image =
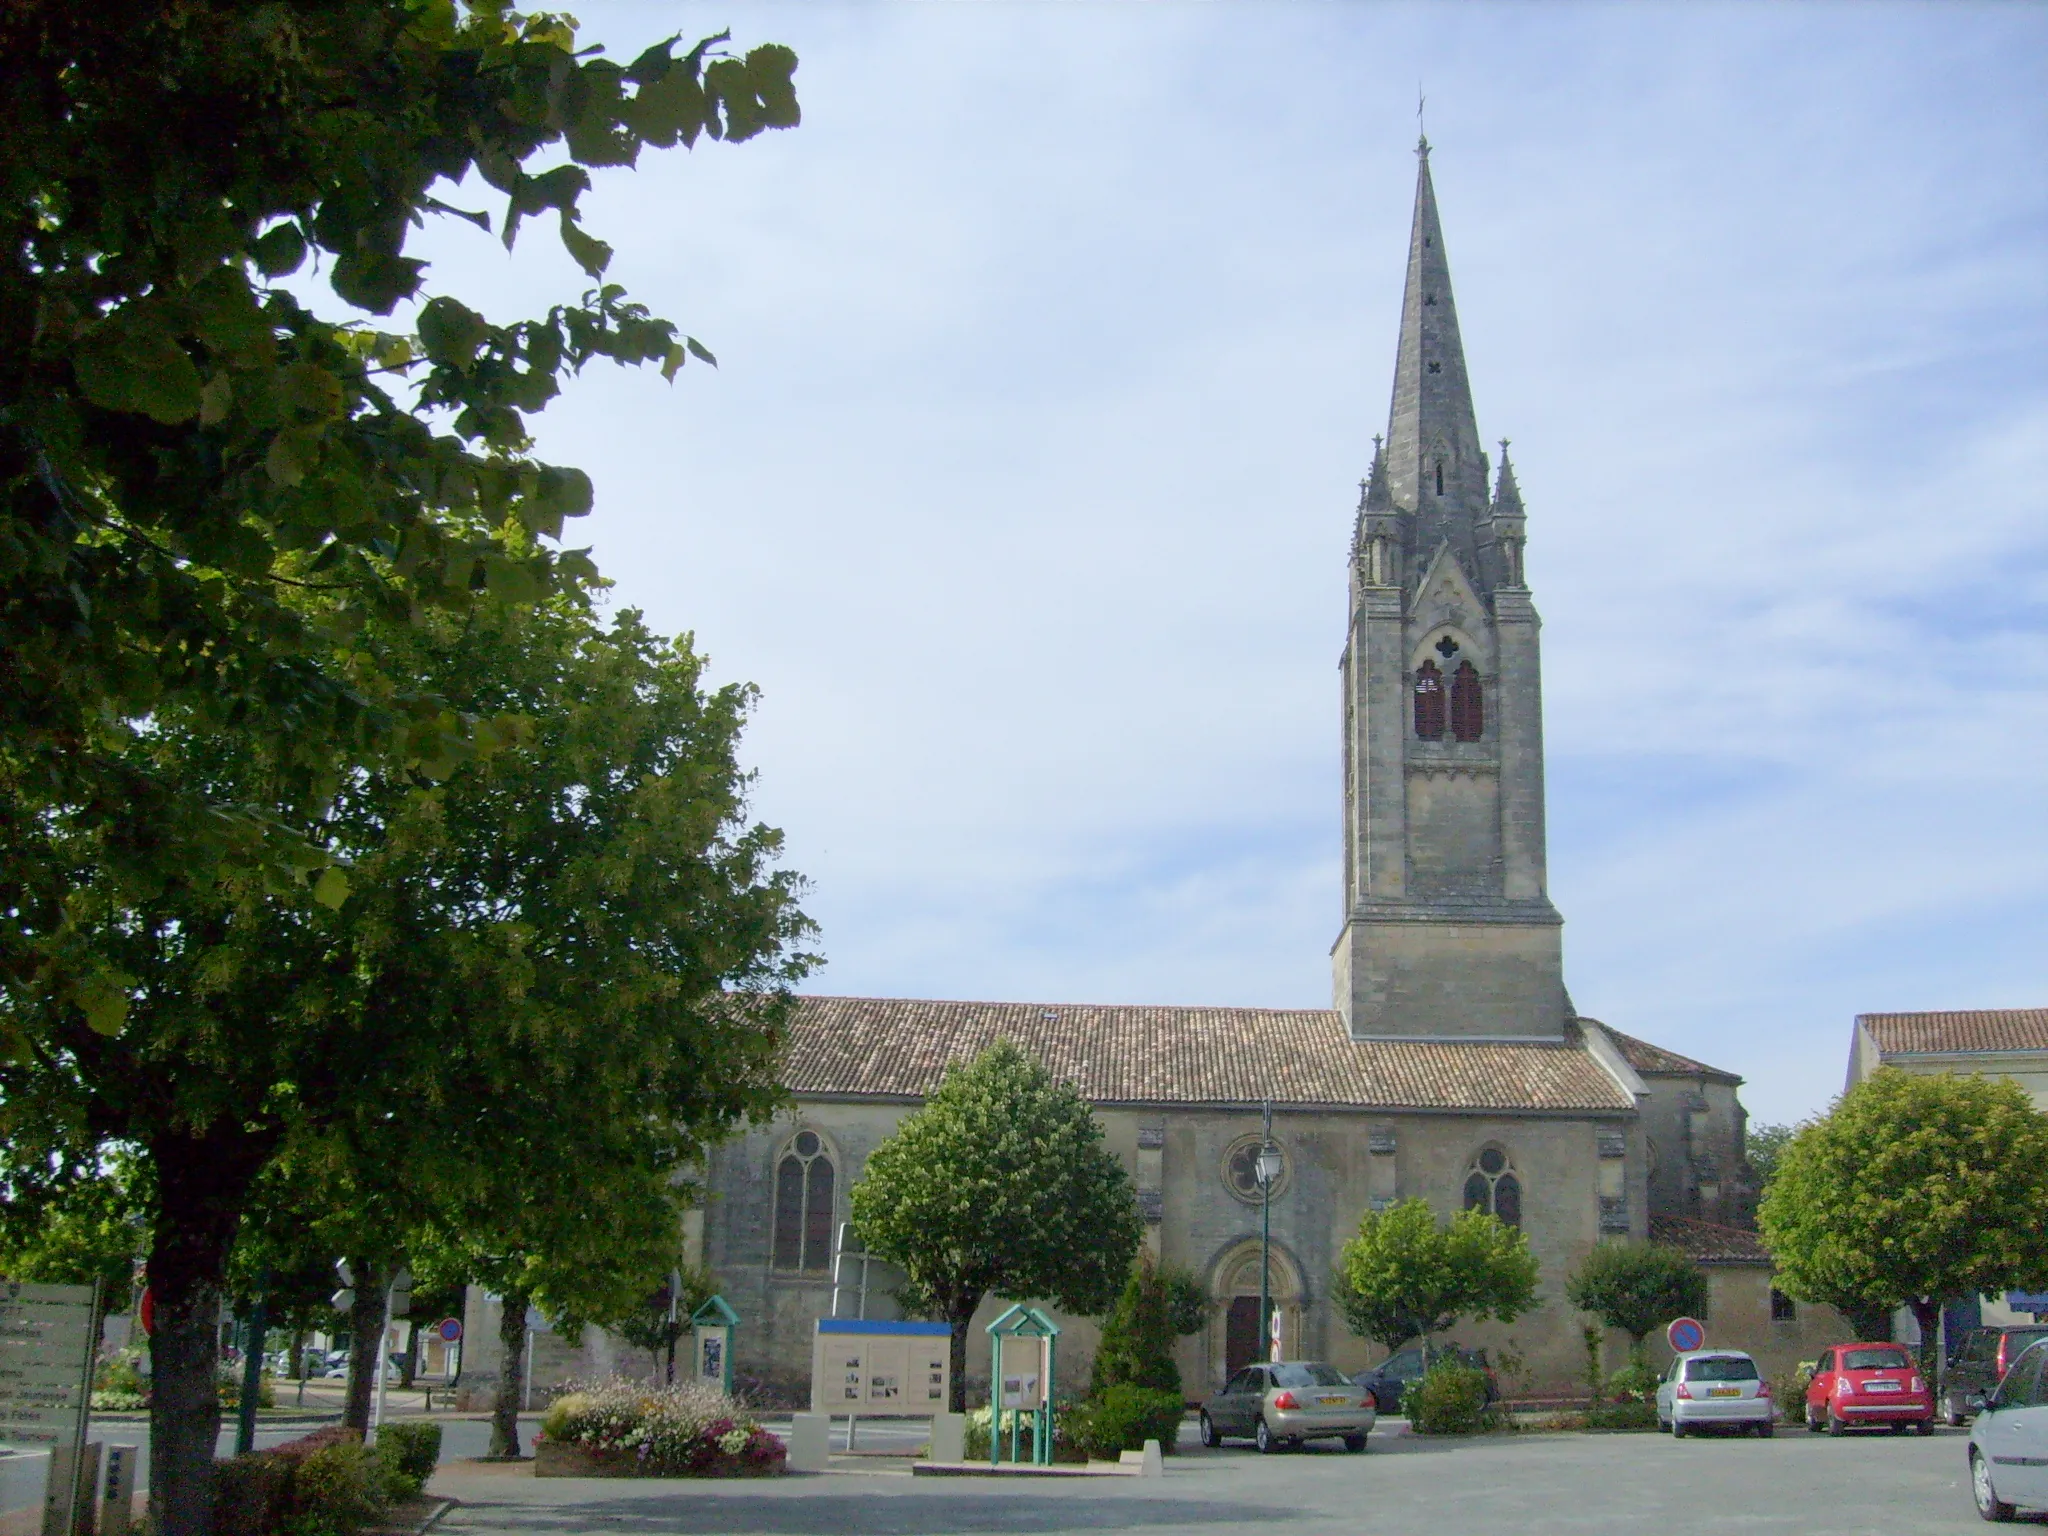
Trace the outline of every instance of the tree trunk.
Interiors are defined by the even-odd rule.
[[[1837,1307],[1847,1318],[1858,1339],[1871,1342],[1889,1341],[1891,1337],[1891,1309],[1880,1305],[1854,1305],[1843,1303]]]
[[[149,1152],[157,1182],[157,1204],[147,1269],[155,1321],[150,1340],[152,1382],[149,1499],[155,1536],[210,1536],[212,1529],[212,1470],[221,1422],[217,1384],[221,1279],[249,1186],[268,1153],[268,1143],[233,1125],[212,1128],[203,1136],[167,1133],[150,1139]]]
[[[524,1372],[527,1335],[526,1316],[531,1296],[526,1290],[507,1290],[503,1296],[500,1330],[502,1356],[497,1399],[493,1415],[489,1452],[491,1456],[517,1457],[521,1454],[518,1421],[524,1390]]]
[[[374,1259],[352,1256],[348,1261],[354,1280],[354,1301],[349,1311],[352,1336],[348,1377],[342,1417],[343,1424],[364,1433],[368,1431],[376,1387],[379,1346],[387,1327],[386,1311],[391,1267]]]
[[[969,1331],[973,1318],[982,1298],[978,1294],[970,1298],[963,1298],[956,1303],[949,1317],[951,1329],[950,1346],[950,1367],[949,1412],[966,1413],[966,1368]],[[991,1387],[992,1426],[996,1420],[993,1409],[999,1395],[993,1383]]]

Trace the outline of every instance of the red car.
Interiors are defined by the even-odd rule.
[[[1923,1436],[1934,1431],[1933,1393],[1905,1346],[1893,1343],[1857,1343],[1833,1347],[1822,1354],[1806,1393],[1805,1418],[1808,1429],[1837,1435],[1860,1425],[1887,1424],[1897,1433],[1912,1424]]]

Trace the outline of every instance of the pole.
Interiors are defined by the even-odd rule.
[[[1269,1280],[1271,1180],[1266,1176],[1263,1153],[1271,1141],[1271,1105],[1268,1099],[1264,1106],[1261,1150],[1257,1166],[1262,1197],[1261,1252],[1259,1327],[1260,1352],[1271,1360],[1270,1330],[1270,1285]]]
[[[254,1448],[256,1419],[267,1324],[266,1290],[270,1279],[266,1270],[259,1278],[259,1286],[246,1327],[242,1382],[237,1418],[236,1455],[249,1454]]]
[[[376,1384],[371,1424],[372,1433],[369,1440],[374,1444],[384,1416],[389,1352],[392,1294],[396,1284],[396,1273],[391,1284],[387,1285],[375,1358]]]

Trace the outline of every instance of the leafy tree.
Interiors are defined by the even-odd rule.
[[[1746,1158],[1754,1175],[1759,1195],[1767,1191],[1776,1173],[1785,1150],[1800,1127],[1783,1123],[1764,1123],[1748,1127],[1745,1139]]]
[[[668,1382],[673,1383],[678,1342],[690,1328],[690,1318],[717,1290],[708,1268],[685,1264],[678,1254],[672,1278],[666,1278],[637,1304],[619,1315],[593,1320],[637,1347],[649,1351],[654,1372]],[[671,1289],[679,1281],[671,1304]]]
[[[1652,1330],[1682,1316],[1707,1317],[1708,1289],[1706,1273],[1681,1251],[1666,1244],[1611,1242],[1597,1243],[1566,1283],[1566,1296],[1573,1306],[1630,1335],[1632,1361],[1643,1362],[1646,1337]]]
[[[637,1251],[621,1236],[646,1208],[606,1210],[605,1197],[669,1179],[735,1120],[770,1112],[787,987],[806,967],[793,877],[769,872],[780,841],[747,824],[735,746],[750,692],[700,690],[698,657],[647,632],[632,612],[604,628],[575,604],[557,599],[534,609],[484,604],[462,621],[366,627],[362,643],[407,650],[407,666],[464,707],[517,719],[504,748],[437,783],[397,770],[358,773],[339,793],[320,831],[351,859],[355,890],[338,911],[300,893],[172,886],[144,901],[103,901],[89,932],[134,980],[134,1002],[118,1036],[73,1029],[70,1052],[0,1066],[10,1138],[41,1150],[25,1165],[61,1170],[89,1162],[102,1135],[146,1146],[154,1189],[150,1274],[157,1301],[152,1479],[159,1506],[202,1510],[216,1422],[213,1312],[228,1252],[264,1174],[290,1168],[311,1185],[328,1248],[356,1263],[356,1336],[373,1344],[383,1325],[383,1285],[416,1231],[438,1221],[502,1262]],[[231,782],[264,766],[166,718],[149,745],[167,771]],[[666,1264],[632,1274],[630,1295],[645,1294]],[[367,1411],[367,1373],[359,1371],[351,1415]]]
[[[1934,1338],[1941,1304],[1948,1299],[2011,1288],[2042,1288],[2048,1276],[2048,1119],[2011,1080],[1949,1074],[1926,1076],[1885,1067],[1844,1094],[1825,1117],[1801,1127],[1787,1146],[1760,1212],[1762,1233],[1777,1265],[1779,1287],[1796,1299],[1833,1304],[1864,1326],[1902,1305],[1912,1306],[1925,1340]]]
[[[0,1202],[0,1276],[15,1280],[60,1284],[101,1284],[104,1311],[123,1312],[135,1298],[147,1242],[147,1167],[127,1148],[111,1147],[96,1176],[78,1179],[53,1201]],[[0,1186],[14,1186],[18,1177],[8,1151],[0,1150]]]
[[[9,662],[0,715],[0,980],[14,993],[63,1004],[0,1014],[0,1037],[65,1043],[60,1025],[117,1031],[129,991],[124,974],[79,933],[70,904],[78,839],[125,889],[211,884],[222,872],[288,886],[330,862],[303,828],[352,765],[383,759],[445,766],[490,745],[488,730],[348,643],[368,619],[463,611],[481,594],[515,600],[578,587],[594,573],[583,552],[555,550],[564,519],[589,509],[588,477],[531,458],[526,420],[595,358],[675,370],[706,349],[599,280],[612,252],[578,222],[591,167],[631,165],[642,147],[746,137],[797,122],[792,53],[774,44],[726,58],[714,38],[680,55],[670,38],[623,65],[577,48],[571,23],[492,0],[186,0],[16,0],[0,10],[0,251],[0,651]],[[498,205],[496,226],[509,247],[524,219],[549,214],[593,289],[534,318],[496,323],[427,283],[426,263],[404,253],[411,230],[432,216],[494,222],[442,200],[463,179]],[[184,712],[190,729],[263,739],[271,773],[238,800],[163,775],[132,746],[162,711]],[[285,279],[311,262],[324,271],[340,317],[322,316]],[[368,323],[412,303],[407,333]],[[330,868],[322,893],[339,900],[346,878]]]
[[[1412,1197],[1362,1217],[1359,1232],[1341,1251],[1333,1291],[1350,1329],[1391,1349],[1420,1336],[1427,1355],[1432,1335],[1449,1330],[1463,1315],[1509,1322],[1534,1307],[1539,1266],[1522,1233],[1489,1213],[1466,1209],[1440,1225],[1427,1201]]]
[[[1164,1276],[1148,1251],[1141,1247],[1116,1305],[1106,1317],[1093,1363],[1089,1398],[1098,1400],[1112,1386],[1125,1385],[1180,1395],[1184,1386],[1172,1353],[1176,1337],[1171,1296]]]
[[[851,1193],[852,1216],[871,1253],[906,1272],[905,1308],[951,1323],[952,1411],[964,1411],[968,1327],[984,1297],[1049,1298],[1070,1313],[1105,1313],[1118,1296],[1143,1232],[1133,1187],[1120,1162],[1102,1146],[1102,1134],[1085,1100],[1012,1042],[1001,1039],[969,1063],[950,1066],[938,1090],[873,1151]]]

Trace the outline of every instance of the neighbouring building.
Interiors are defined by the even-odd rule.
[[[814,1319],[832,1313],[835,1241],[866,1158],[957,1062],[1005,1036],[1040,1056],[1095,1104],[1108,1142],[1133,1175],[1153,1252],[1200,1275],[1212,1301],[1206,1329],[1183,1343],[1180,1364],[1190,1392],[1204,1392],[1256,1351],[1261,1209],[1251,1170],[1267,1100],[1285,1166],[1271,1198],[1271,1279],[1289,1351],[1363,1367],[1378,1350],[1348,1333],[1329,1295],[1338,1251],[1367,1211],[1416,1195],[1446,1211],[1479,1206],[1522,1228],[1542,1264],[1543,1306],[1512,1325],[1462,1328],[1463,1343],[1512,1350],[1534,1390],[1568,1391],[1582,1376],[1581,1318],[1561,1300],[1565,1276],[1601,1238],[1645,1238],[1671,1220],[1688,1232],[1735,1232],[1754,1214],[1737,1077],[1577,1015],[1565,987],[1560,917],[1547,887],[1539,623],[1524,565],[1527,513],[1504,447],[1497,467],[1481,447],[1425,142],[1421,145],[1388,433],[1377,439],[1354,519],[1338,680],[1342,763],[1342,894],[1329,1009],[1104,1006],[809,997],[797,1011],[784,1071],[795,1107],[782,1122],[738,1136],[711,1152],[689,1240],[743,1320],[734,1349],[741,1376],[788,1399],[804,1396]],[[1747,1248],[1720,1282],[1749,1344],[1776,1344],[1766,1267],[1758,1316]],[[496,1373],[494,1308],[473,1297],[463,1377],[481,1383]],[[544,1371],[589,1371],[624,1355],[597,1339],[540,1346]],[[1069,1382],[1084,1383],[1096,1331],[1074,1318],[1061,1348]],[[894,1315],[885,1275],[867,1288],[868,1315]],[[987,1341],[977,1332],[969,1376],[987,1373]]]

